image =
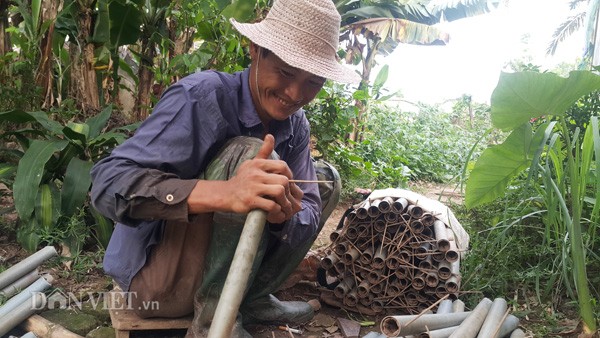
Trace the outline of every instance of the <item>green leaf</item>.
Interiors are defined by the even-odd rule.
[[[238,21],[243,22],[247,22],[255,17],[254,8],[257,0],[234,0],[231,4],[226,7],[221,13],[224,17],[228,18],[234,18]]]
[[[99,114],[88,119],[86,123],[89,127],[89,138],[92,139],[98,136],[106,126],[107,123],[112,113],[112,105],[109,105],[103,109]]]
[[[89,133],[89,127],[87,124],[79,123],[69,122],[67,126],[65,126],[62,130],[65,136],[72,140],[80,141],[82,146],[86,145]]]
[[[0,179],[11,177],[12,174],[16,171],[16,167],[15,166],[3,163],[0,163]]]
[[[20,110],[9,110],[11,111],[0,112],[0,121],[6,121],[16,123],[23,123],[32,121],[36,120],[28,113],[24,112]]]
[[[108,218],[102,215],[97,211],[93,208],[90,208],[92,214],[95,220],[94,228],[96,236],[98,242],[103,248],[107,247],[114,228],[114,223]]]
[[[490,147],[483,152],[471,172],[467,182],[465,203],[468,208],[471,208],[492,201],[503,194],[508,184],[513,177],[528,167],[531,162],[531,157],[537,148],[532,141],[532,131],[530,125],[527,123],[514,130],[502,144]],[[540,133],[542,137],[544,133]]]
[[[378,73],[375,80],[373,84],[373,91],[376,93],[381,89],[387,80],[388,76],[389,67],[386,63],[381,69]]]
[[[45,165],[54,153],[63,149],[69,142],[65,140],[53,140],[49,141],[43,140],[34,140],[19,162],[16,176],[13,188],[13,194],[15,207],[19,215],[22,220],[28,220],[31,216],[33,212],[38,189],[43,175]]]
[[[30,252],[35,252],[41,241],[40,235],[39,234],[40,228],[35,218],[27,220],[21,220],[21,223],[17,230],[16,236],[19,243],[23,248]]]
[[[32,19],[33,29],[36,34],[38,30],[38,25],[40,21],[41,0],[33,0],[31,1],[32,15]]]
[[[109,0],[99,0],[97,3],[97,12],[93,34],[90,41],[99,44],[109,43],[110,39],[110,21]]]
[[[74,157],[68,164],[63,183],[61,198],[62,214],[68,217],[70,217],[85,203],[91,183],[90,171],[94,163],[90,161],[84,161]]]
[[[130,2],[124,3],[117,1],[111,1],[109,5],[110,23],[110,42],[112,47],[114,48],[125,45],[136,43],[141,33],[142,13],[135,4]]]
[[[497,127],[504,130],[510,130],[534,118],[547,115],[560,116],[564,115],[566,110],[574,104],[581,97],[600,88],[600,77],[588,71],[572,71],[567,79],[552,73],[521,72],[517,73],[502,73],[497,86],[492,94],[491,101],[491,116],[493,124]]]
[[[60,211],[60,197],[57,190],[53,185],[47,184],[43,184],[39,186],[38,196],[36,201],[35,214],[38,224],[45,229],[52,229],[56,223],[58,219]]]

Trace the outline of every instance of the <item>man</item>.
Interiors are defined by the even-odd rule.
[[[359,82],[359,77],[355,72],[340,65],[336,60],[340,18],[331,0],[277,0],[263,22],[252,24],[232,23],[239,32],[250,39],[251,66],[243,72],[232,74],[208,71],[190,75],[169,88],[134,135],[93,167],[92,202],[97,209],[117,222],[104,261],[105,269],[125,291],[137,292],[132,305],[142,317],[160,316],[175,317],[194,312],[194,323],[188,332],[189,336],[202,336],[211,319],[244,223],[245,214],[256,208],[267,211],[267,222],[240,312],[243,323],[301,323],[312,319],[313,309],[305,302],[281,302],[271,295],[299,263],[314,240],[322,225],[319,189],[315,183],[291,183],[290,179],[315,180],[316,176],[309,149],[309,126],[301,107],[313,100],[327,79],[345,82]],[[159,310],[144,310],[143,304],[148,301],[159,301]],[[247,336],[246,332],[237,324],[233,336]]]

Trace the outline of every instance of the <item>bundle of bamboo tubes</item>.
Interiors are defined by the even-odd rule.
[[[373,200],[366,200],[357,206],[343,219],[343,226],[330,234],[331,244],[321,261],[321,266],[329,277],[335,278],[340,282],[333,290],[333,297],[348,310],[367,309],[375,313],[381,313],[385,311],[402,312],[413,314],[419,313],[447,295],[452,299],[456,299],[459,291],[461,277],[459,271],[460,255],[454,240],[453,232],[435,215],[402,197],[395,198],[389,196]]]

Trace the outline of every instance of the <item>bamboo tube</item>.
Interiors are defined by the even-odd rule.
[[[404,198],[400,197],[401,198],[397,198],[392,204],[392,212],[400,214],[404,212],[408,205],[408,201]]]
[[[361,238],[369,238],[371,237],[371,233],[370,235],[369,232],[371,224],[369,223],[360,223],[357,227],[358,233],[358,237]]]
[[[498,327],[500,327],[504,319],[504,315],[507,309],[507,302],[502,298],[496,298],[493,302],[477,336],[479,338],[496,338],[495,332],[496,333]]]
[[[354,278],[351,276],[347,276],[335,287],[333,291],[335,296],[338,298],[343,299],[345,295],[351,291],[354,285]]]
[[[433,330],[422,333],[417,337],[422,338],[447,338],[458,328],[458,324],[457,326],[452,326],[450,327]]]
[[[445,286],[441,285],[438,285],[435,289],[435,293],[436,297],[440,298],[448,294],[449,294]]]
[[[349,226],[351,227],[348,227],[345,234],[347,238],[351,240],[355,240],[359,236],[359,232],[357,228],[353,226]]]
[[[30,272],[39,266],[45,261],[54,256],[58,254],[56,250],[53,246],[47,246],[24,259],[1,273],[0,274],[0,289],[3,289],[7,286],[11,284]]]
[[[362,252],[362,254],[359,258],[360,263],[364,265],[368,265],[372,262],[373,256],[373,247],[369,247]]]
[[[437,247],[439,251],[445,252],[449,250],[450,250],[450,242],[447,235],[446,226],[442,221],[438,220],[437,220],[433,223],[435,238],[437,242]]]
[[[436,314],[413,315],[393,316],[387,316],[381,321],[380,328],[381,332],[385,334],[389,337],[396,337],[403,335],[419,334],[428,329],[432,330],[459,325],[466,318],[470,315],[470,312],[462,312],[464,313]]]
[[[449,279],[452,275],[451,265],[450,263],[446,261],[441,261],[443,262],[439,262],[437,271],[440,279],[445,280]]]
[[[38,280],[4,303],[0,308],[0,318],[7,316],[16,309],[24,302],[30,302],[33,296],[42,292],[51,287],[51,284],[53,280],[52,276],[48,275],[44,276],[40,276]]]
[[[399,252],[398,252],[396,256],[399,261],[406,264],[410,263],[412,255],[410,252],[403,250]]]
[[[341,230],[335,230],[330,234],[329,238],[331,242],[336,242],[341,236]]]
[[[391,223],[397,223],[398,221],[398,214],[388,212],[384,214],[384,218],[386,222]],[[399,224],[396,225],[394,224],[396,228],[398,228]]]
[[[491,300],[487,298],[483,298],[467,318],[466,317],[459,326],[448,338],[475,338],[483,323],[487,315],[492,304]]]
[[[26,288],[34,282],[39,279],[39,270],[40,269],[36,268],[30,272],[6,287],[0,291],[0,300],[3,296],[6,300],[7,299],[18,293],[22,290]]]
[[[415,290],[422,290],[425,286],[426,285],[425,278],[425,274],[422,273],[415,275],[412,281],[412,285]]]
[[[385,262],[385,265],[388,269],[393,270],[397,269],[399,267],[401,263],[399,259],[398,258],[394,256],[391,256],[387,258]]]
[[[345,264],[349,265],[353,263],[360,255],[361,254],[356,248],[352,247],[352,248],[342,256],[342,260]]]
[[[438,251],[437,250],[433,253],[432,258],[433,260],[439,263],[440,263],[446,260],[446,256],[444,252]]]
[[[374,218],[378,217],[381,213],[379,206],[382,200],[381,199],[377,199],[373,201],[372,201],[370,205],[367,210],[367,215],[373,218]]]
[[[429,255],[424,258],[424,259],[420,261],[418,266],[419,268],[420,269],[424,271],[432,269],[432,259],[431,255]],[[441,276],[440,277],[441,279]]]
[[[418,219],[422,217],[424,213],[424,211],[420,206],[413,204],[414,205],[409,205],[407,208],[407,213],[410,214],[412,218],[414,218]]]
[[[349,243],[344,241],[345,242],[340,242],[336,244],[334,248],[334,252],[339,256],[341,257],[342,256],[348,251]]]
[[[346,294],[343,299],[343,304],[351,308],[355,308],[358,303],[358,299],[357,291],[355,290],[351,290],[350,292],[346,293]]]
[[[372,267],[375,269],[383,269],[385,266],[385,262],[387,258],[387,249],[382,247],[381,247],[376,250],[376,251],[372,261]]]
[[[445,256],[446,260],[452,263],[458,261],[460,256],[458,250],[454,241],[451,241],[450,244],[450,248],[447,252],[446,250]]]
[[[497,337],[505,337],[518,328],[519,324],[519,320],[516,316],[512,315],[508,315],[504,320],[502,324],[497,333]]]
[[[216,338],[225,337],[230,335],[243,297],[246,286],[262,235],[266,223],[267,213],[263,210],[251,210],[248,214],[227,276],[218,302],[208,334],[208,338]]]
[[[380,282],[379,282],[372,285],[371,284],[370,292],[376,295],[380,295],[383,293],[384,289],[384,283]]]
[[[431,214],[427,212],[426,212],[421,216],[421,220],[424,226],[429,227],[433,225],[435,220],[436,220],[434,216]]]
[[[373,285],[380,281],[382,278],[382,271],[380,270],[376,271],[372,270],[374,271],[370,271],[367,277],[367,281],[371,284]]]
[[[452,301],[448,299],[445,299],[441,301],[436,312],[437,314],[452,313]]]
[[[424,259],[427,255],[429,251],[431,248],[431,244],[429,243],[422,243],[415,251],[415,255],[417,258]]]
[[[426,278],[425,276],[425,281],[428,287],[435,287],[438,285],[439,279],[437,273],[427,273]]]
[[[385,230],[387,225],[384,219],[377,218],[373,223],[373,228],[375,232],[379,233],[383,233]]]
[[[517,328],[511,333],[510,338],[525,338],[526,336],[524,332],[520,329]]]
[[[452,302],[452,312],[456,313],[457,312],[464,312],[465,306],[464,302],[460,301],[462,300],[457,299]]]
[[[364,297],[359,299],[359,301],[362,305],[366,307],[370,307],[373,302],[374,298],[374,295],[370,293]]]
[[[335,270],[337,271],[339,275],[343,275],[344,274],[346,270],[346,266],[344,262],[340,260],[334,264]]]
[[[370,285],[368,281],[366,280],[364,280],[358,285],[357,290],[357,294],[359,298],[363,298],[367,297],[370,291]]]
[[[394,201],[392,197],[386,196],[388,197],[384,197],[379,204],[379,209],[381,212],[382,213],[388,213],[390,212],[392,208],[392,203],[393,205]]]
[[[410,227],[413,233],[415,234],[419,234],[423,232],[425,228],[422,223],[419,219],[415,219],[410,222]]]
[[[0,336],[3,336],[20,323],[24,320],[29,317],[35,313],[36,309],[40,309],[44,301],[44,297],[42,293],[35,293],[31,294],[29,298],[22,302],[10,312],[3,316],[0,322]]]
[[[326,270],[329,270],[333,268],[335,264],[335,263],[339,261],[339,257],[334,253],[332,253],[321,260],[321,267]]]
[[[356,217],[359,219],[364,219],[368,217],[368,210],[370,206],[370,204],[369,200],[365,200],[364,203],[361,204],[356,211]]]
[[[457,276],[451,276],[445,283],[445,288],[448,293],[454,293],[458,292],[460,285],[460,278]]]
[[[407,305],[411,306],[415,306],[418,305],[419,302],[418,297],[418,293],[416,292],[412,292],[412,291],[406,293],[406,301]]]
[[[384,305],[382,301],[378,300],[373,300],[371,305],[371,309],[375,312],[378,313],[383,311],[384,309]]]
[[[428,240],[433,238],[434,236],[433,232],[431,228],[432,227],[425,227],[422,232],[421,231],[420,237],[425,239]]]

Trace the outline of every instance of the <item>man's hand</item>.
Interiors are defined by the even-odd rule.
[[[267,135],[262,146],[254,159],[246,161],[240,165],[235,176],[227,181],[199,181],[188,199],[190,213],[195,213],[217,211],[223,211],[241,213],[247,213],[254,209],[261,209],[267,211],[267,220],[272,223],[280,223],[290,219],[296,213],[301,210],[302,190],[295,184],[288,181],[293,178],[292,172],[284,161],[268,159],[274,149],[274,139],[272,135]]]

